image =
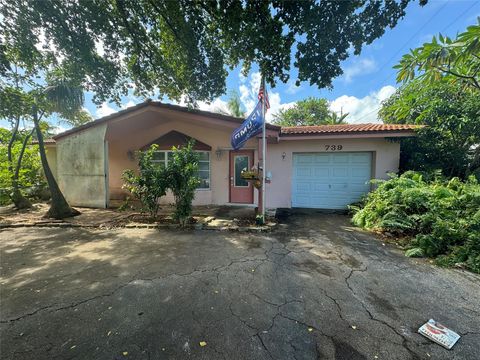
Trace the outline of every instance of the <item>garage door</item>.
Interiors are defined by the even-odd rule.
[[[359,152],[351,153],[344,152],[340,153],[301,153],[293,154],[292,207],[318,208],[321,209],[346,209],[347,205],[360,200],[361,196],[369,191],[370,187],[372,154],[369,152]]]

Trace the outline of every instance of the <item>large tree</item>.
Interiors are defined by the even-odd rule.
[[[38,62],[38,53],[62,64],[74,72],[84,88],[96,94],[95,100],[99,102],[111,99],[119,101],[119,97],[133,87],[138,94],[150,94],[156,91],[175,100],[185,95],[188,101],[210,100],[224,93],[227,70],[241,64],[245,74],[255,62],[270,85],[274,86],[277,81],[288,82],[292,63],[298,70],[297,82],[307,81],[320,87],[332,87],[332,79],[342,74],[340,64],[352,52],[358,55],[363,47],[382,35],[387,27],[394,27],[403,15],[410,0],[302,1],[255,0],[201,1],[181,0],[177,1],[141,0],[70,1],[54,0],[0,0],[0,40],[15,48],[25,62]],[[0,43],[0,71],[5,67],[2,46]],[[427,0],[419,0],[420,4],[425,4]]]
[[[416,79],[401,87],[388,99],[383,103],[378,116],[386,123],[402,123],[426,125],[426,127],[419,130],[417,138],[402,139],[401,158],[401,170],[414,170],[429,171],[437,169],[441,169],[446,176],[458,176],[463,178],[475,172],[480,179],[480,97],[477,91],[464,91],[462,84],[445,81],[440,81],[436,83],[426,83],[420,79]]]
[[[299,101],[289,108],[280,110],[274,114],[274,120],[275,124],[283,126],[304,126],[327,125],[334,125],[343,124],[349,113],[339,115],[333,111],[330,110],[328,100],[323,98],[318,98],[311,97]]]
[[[434,36],[431,42],[427,43],[420,47],[412,50],[403,56],[399,64],[394,67],[398,70],[397,77],[397,81],[402,82],[407,82],[415,78],[421,79],[426,82],[435,82],[441,80],[456,83],[461,83],[465,88],[469,88],[480,92],[480,16],[476,25],[469,26],[465,31],[461,33],[454,39],[439,34],[438,38]]]
[[[321,98],[308,97],[309,98],[296,102],[293,106],[287,109],[280,109],[274,116],[274,120],[275,124],[283,126],[295,126],[318,125],[326,124],[325,123],[330,115],[328,100]]]

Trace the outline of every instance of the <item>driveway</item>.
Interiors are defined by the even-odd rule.
[[[269,234],[253,234],[206,231],[174,231],[143,229],[96,230],[75,228],[20,228],[5,230],[0,233],[1,265],[1,359],[351,359],[478,359],[480,351],[480,277],[466,272],[435,267],[423,261],[406,258],[399,251],[368,234],[351,227],[347,216],[296,212],[284,218],[278,229]],[[463,335],[456,346],[448,351],[417,334],[418,327],[431,317],[438,320]]]

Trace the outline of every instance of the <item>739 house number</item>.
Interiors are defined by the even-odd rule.
[[[343,146],[340,144],[336,145],[325,145],[325,150],[328,151],[339,151],[343,149]]]

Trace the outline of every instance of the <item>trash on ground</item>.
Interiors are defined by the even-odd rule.
[[[448,349],[451,349],[461,336],[458,334],[432,319],[431,318],[428,322],[421,326],[418,330],[419,333],[442,346]]]

